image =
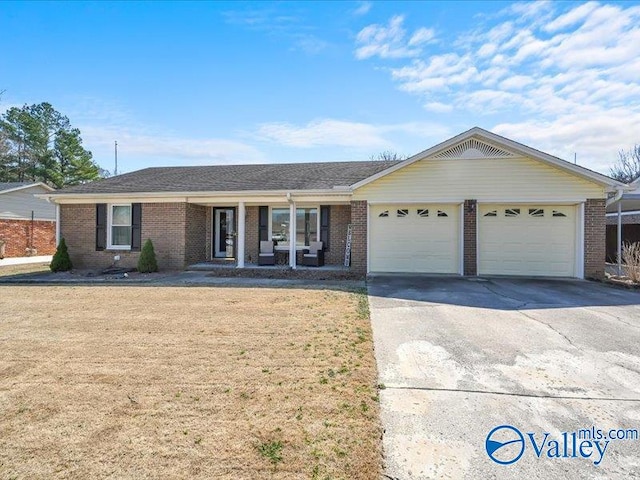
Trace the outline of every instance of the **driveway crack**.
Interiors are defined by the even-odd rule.
[[[574,344],[572,340],[566,335],[555,328],[550,324],[534,317],[531,315],[520,310],[517,310],[519,313],[529,319],[544,325],[560,336],[573,347],[577,349],[582,351],[582,349]]]
[[[391,386],[385,384],[385,390],[409,390],[433,392],[461,393],[468,394],[476,394],[493,395],[530,398],[565,400],[605,401],[626,402],[640,402],[640,398],[595,397],[591,397],[564,395],[540,394],[528,393],[518,393],[498,391],[471,389],[448,388],[430,387]]]

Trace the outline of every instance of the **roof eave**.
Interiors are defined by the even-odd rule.
[[[1,189],[0,194],[4,194],[13,192],[38,186],[40,186],[50,191],[56,191],[56,190],[45,183],[43,182],[36,182],[31,184],[30,184],[12,188],[10,189],[2,190]],[[35,194],[36,196],[41,194]]]

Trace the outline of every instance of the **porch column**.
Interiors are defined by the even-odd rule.
[[[617,217],[617,272],[618,276],[622,276],[622,259],[621,257],[622,249],[622,200],[621,198],[618,202]]]
[[[296,209],[296,203],[292,200],[290,203],[290,222],[289,241],[290,245],[289,256],[290,266],[292,269],[296,269]]]
[[[244,202],[238,202],[238,221],[237,254],[237,268],[245,268],[245,204]]]

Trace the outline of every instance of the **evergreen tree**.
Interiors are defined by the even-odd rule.
[[[158,272],[158,268],[154,248],[151,239],[147,239],[141,251],[137,266],[137,270],[142,273]]]
[[[62,238],[52,259],[50,266],[51,271],[56,272],[64,271],[68,271],[72,269],[72,264],[64,238]]]

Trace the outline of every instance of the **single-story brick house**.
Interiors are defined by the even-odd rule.
[[[228,257],[241,269],[257,261],[260,240],[273,240],[292,268],[297,268],[297,255],[311,240],[324,242],[326,264],[343,264],[348,228],[351,224],[350,268],[355,273],[406,272],[470,275],[510,275],[576,277],[601,277],[604,271],[605,249],[605,205],[609,195],[627,186],[610,178],[476,127],[403,161],[385,161],[151,168],[47,194],[59,209],[60,235],[65,238],[74,264],[80,267],[107,267],[118,254],[122,265],[135,266],[141,245],[149,237],[154,243],[161,269],[180,269],[192,263]]]
[[[20,257],[34,255],[50,255],[54,253],[56,248],[56,207],[42,198],[35,198],[37,194],[47,194],[55,190],[42,182],[12,182],[10,183],[0,183],[0,246],[0,257]]]

